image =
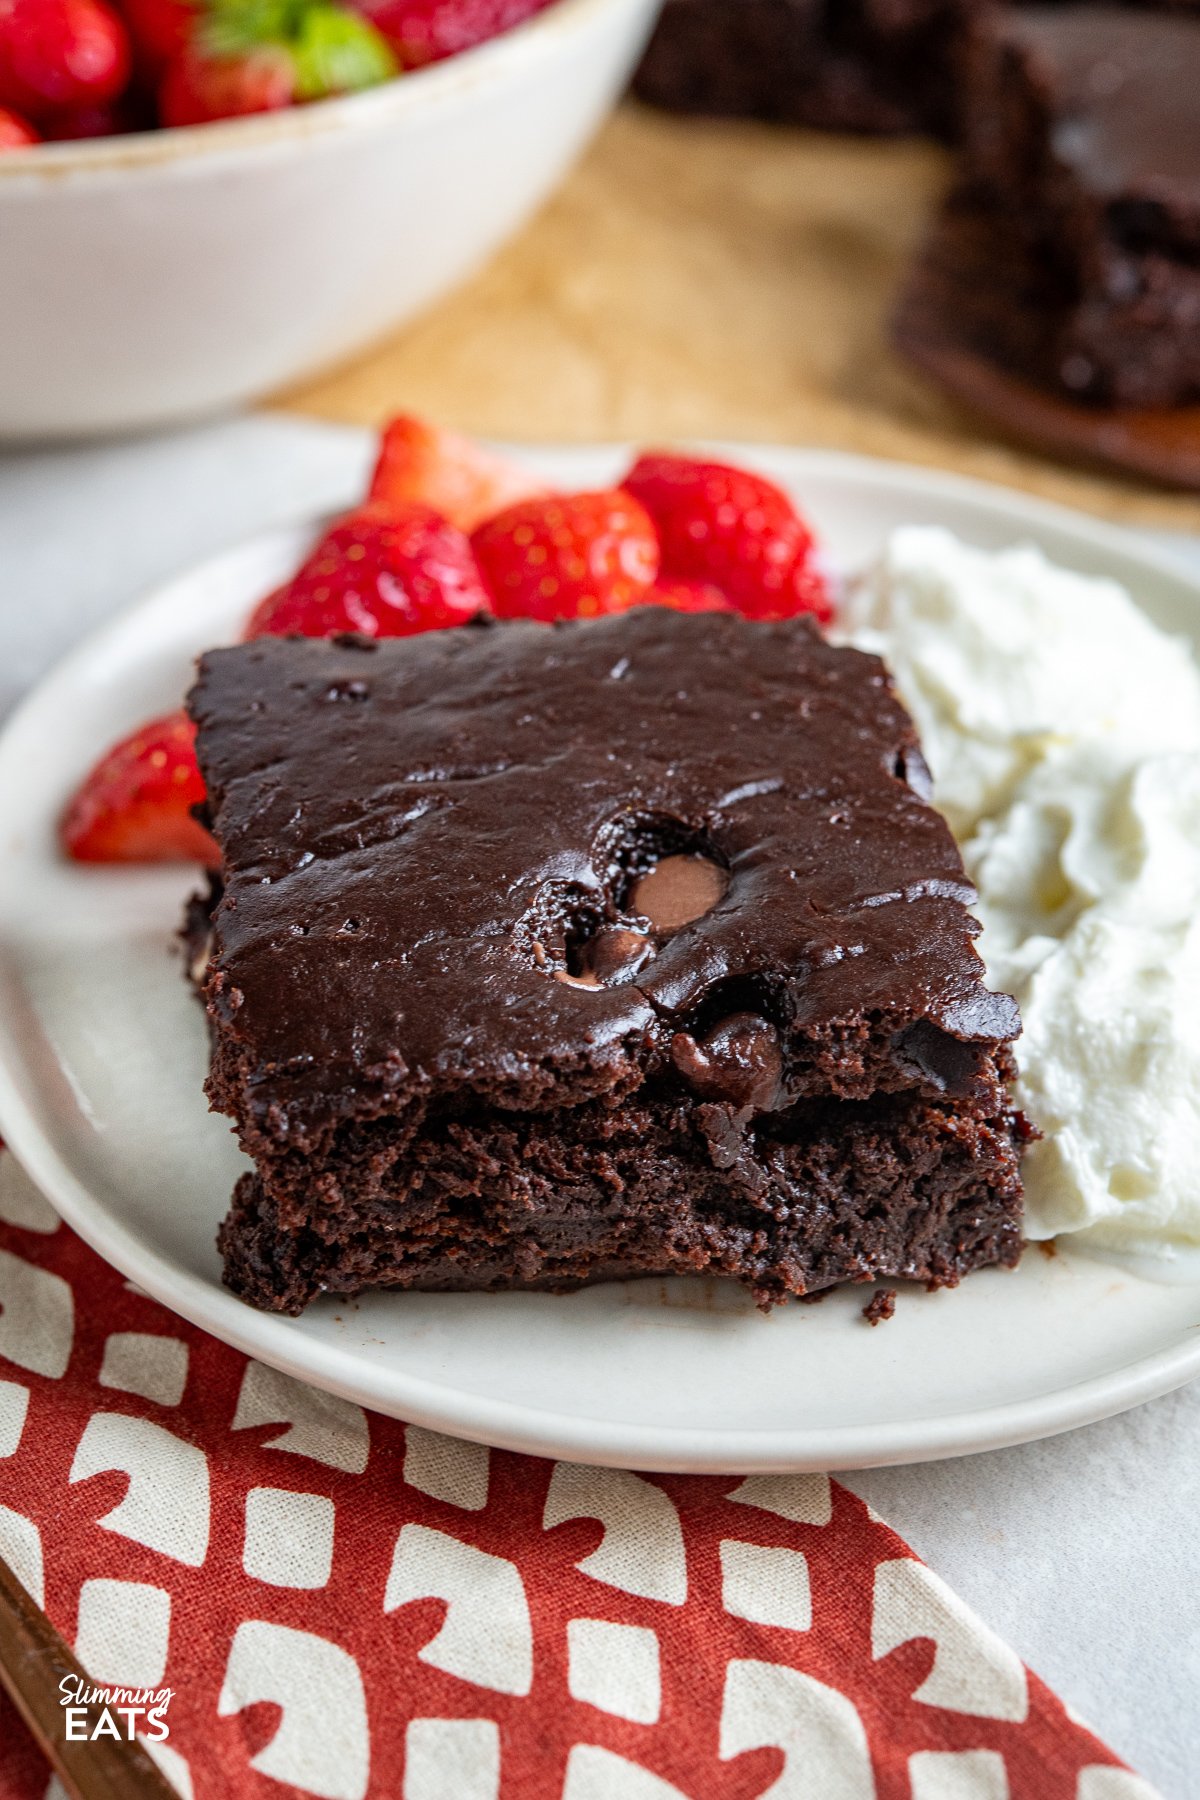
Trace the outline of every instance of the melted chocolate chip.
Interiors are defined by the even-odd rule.
[[[979,1045],[964,1041],[940,1029],[926,1018],[915,1022],[893,1037],[894,1047],[904,1061],[925,1081],[954,1097],[967,1097],[985,1074],[985,1064]]]
[[[594,990],[630,980],[655,956],[655,945],[645,934],[622,927],[604,927],[579,947],[573,967],[555,972],[556,978],[570,985]]]
[[[583,959],[587,967],[605,984],[629,979],[654,957],[655,951],[653,943],[643,934],[626,928],[614,927],[600,932],[590,940],[584,948]]]
[[[755,1014],[743,1013],[729,1016],[699,1041],[685,1033],[677,1033],[671,1040],[670,1052],[674,1066],[691,1088],[706,1099],[730,1103],[737,1107],[763,1111],[775,1110],[781,1099],[782,1059],[778,1033],[773,1025]]]
[[[705,856],[694,854],[677,854],[664,857],[633,885],[629,903],[632,910],[649,919],[653,930],[660,935],[667,935],[709,912],[723,896],[728,886],[728,874],[721,866]]]

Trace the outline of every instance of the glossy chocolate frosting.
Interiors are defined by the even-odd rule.
[[[805,618],[775,624],[649,608],[587,624],[481,624],[398,641],[265,639],[205,655],[189,703],[225,870],[205,993],[216,1030],[252,1068],[256,1102],[276,1123],[327,1103],[378,1112],[394,1093],[474,1089],[499,1106],[560,1105],[640,1081],[649,1056],[736,1104],[774,1105],[788,1044],[807,1033],[882,1023],[904,1079],[950,1089],[970,1082],[974,1055],[1018,1032],[1015,1003],[985,990],[968,906],[973,896],[948,827],[927,800],[916,734],[879,660],[828,644]],[[670,917],[637,908],[642,895],[670,893]],[[657,884],[645,877],[672,856],[703,860],[673,867]]]

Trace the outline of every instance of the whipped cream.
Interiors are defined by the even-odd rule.
[[[878,563],[848,596],[843,628],[855,644],[885,657],[917,725],[936,786],[937,803],[961,839],[1010,800],[1020,782],[1045,757],[1083,737],[1114,736],[1133,751],[1200,747],[1200,677],[1186,644],[1158,630],[1116,582],[1083,576],[1053,565],[1032,545],[990,553],[971,548],[942,528],[912,526],[895,531]]]
[[[848,640],[885,657],[921,732],[938,803],[954,827],[979,894],[980,946],[992,985],[1015,994],[1022,1011],[1017,1102],[1045,1135],[1026,1155],[1027,1231],[1034,1238],[1074,1232],[1094,1247],[1163,1258],[1200,1244],[1200,676],[1187,644],[1158,630],[1117,584],[1058,569],[1031,547],[986,554],[939,529],[912,527],[896,532],[877,565],[851,595],[842,622]]]

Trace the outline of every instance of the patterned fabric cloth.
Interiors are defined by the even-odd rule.
[[[101,1685],[171,1693],[144,1736],[174,1786],[196,1800],[262,1800],[285,1793],[339,1800],[1063,1800],[1151,1800],[1155,1798],[857,1497],[825,1476],[653,1477],[500,1453],[372,1415],[248,1360],[142,1296],[66,1229],[5,1156],[0,1162],[0,1550]],[[0,1697],[0,1800],[61,1797],[8,1704]]]

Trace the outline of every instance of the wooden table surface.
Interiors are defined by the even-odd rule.
[[[338,421],[373,424],[402,408],[493,437],[531,441],[661,440],[701,436],[833,446],[947,468],[1009,484],[1129,522],[1200,530],[1200,499],[1067,467],[1004,443],[891,355],[883,331],[890,300],[950,168],[944,153],[924,143],[860,140],[738,123],[675,119],[628,104],[611,120],[568,181],[525,231],[463,289],[361,359],[276,398],[276,406]]]

